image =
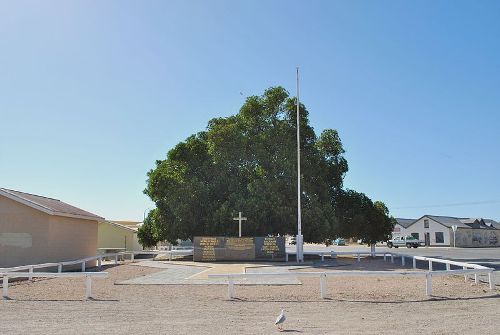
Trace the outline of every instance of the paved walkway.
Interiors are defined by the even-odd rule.
[[[184,262],[180,264],[172,262],[152,261],[142,261],[133,265],[160,268],[165,270],[156,273],[131,279],[125,281],[117,282],[118,285],[227,285],[227,280],[223,278],[208,278],[208,274],[242,273],[275,272],[285,272],[290,270],[294,266],[271,264],[246,264],[224,263],[204,263]],[[235,284],[240,285],[301,285],[301,282],[296,277],[290,276],[282,277],[284,276],[267,276],[258,278],[244,278],[235,280]]]

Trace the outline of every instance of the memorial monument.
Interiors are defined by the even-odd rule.
[[[285,261],[285,237],[276,237],[272,236],[268,237],[209,237],[204,236],[200,237],[194,237],[194,249],[193,260],[202,262],[225,261]]]
[[[239,220],[239,237],[226,237],[218,236],[214,237],[202,236],[194,237],[193,245],[194,247],[193,260],[203,262],[226,261],[285,261],[286,252],[285,245],[285,237],[281,236],[253,237],[241,237],[241,221],[247,219],[242,217],[242,213],[239,211],[239,216],[233,220]]]

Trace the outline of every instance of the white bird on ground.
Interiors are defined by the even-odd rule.
[[[282,331],[283,331],[283,323],[285,322],[286,318],[284,312],[284,310],[282,309],[280,314],[277,318],[275,324],[276,325],[277,325],[279,330]]]

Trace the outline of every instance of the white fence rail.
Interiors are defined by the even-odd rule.
[[[0,272],[0,276],[3,277],[2,282],[2,299],[9,299],[8,291],[9,287],[9,278],[31,278],[35,277],[50,278],[56,278],[79,277],[85,277],[85,298],[87,299],[91,298],[92,294],[91,290],[92,284],[92,277],[104,278],[108,276],[108,272],[77,272],[55,273],[45,273],[41,272],[35,273],[11,272]]]
[[[340,276],[348,277],[359,276],[372,276],[383,277],[387,276],[396,277],[402,276],[409,277],[425,277],[425,289],[427,297],[432,295],[432,276],[451,276],[453,275],[486,273],[490,275],[493,269],[486,269],[477,269],[455,270],[421,272],[401,271],[339,271],[317,272],[302,272],[262,273],[248,273],[238,274],[234,273],[230,274],[209,274],[208,278],[226,278],[228,282],[228,298],[232,300],[235,296],[235,291],[234,287],[235,283],[235,279],[258,277],[278,277],[283,276],[306,277],[318,277],[320,286],[320,297],[324,299],[326,296],[327,277]],[[493,285],[490,280],[490,289],[493,289]]]
[[[87,263],[93,261],[97,261],[97,265],[99,269],[101,268],[103,259],[114,259],[115,264],[118,264],[120,259],[124,260],[128,257],[133,263],[136,255],[145,254],[154,254],[167,255],[171,261],[174,256],[185,256],[193,254],[193,250],[184,249],[163,251],[154,250],[150,251],[129,251],[114,253],[100,254],[82,259],[53,263],[47,263],[31,265],[26,265],[7,268],[0,268],[0,272],[14,272],[27,270],[30,273],[34,273],[34,269],[42,269],[54,267],[55,269],[57,266],[58,273],[63,273],[63,267],[69,265],[81,265],[81,271],[85,272]],[[27,277],[31,280],[33,277]]]
[[[388,252],[347,251],[343,252],[339,252],[332,250],[325,251],[304,251],[304,255],[316,255],[321,257],[321,261],[324,261],[324,257],[328,255],[331,259],[335,259],[341,255],[350,255],[356,257],[357,262],[360,262],[361,256],[369,256],[374,257],[382,255],[385,262],[389,256],[393,264],[396,258],[400,257],[402,266],[406,266],[406,260],[408,259],[412,261],[414,269],[417,269],[417,260],[428,261],[429,271],[433,271],[433,263],[438,263],[445,264],[447,271],[451,270],[451,265],[458,266],[465,270],[470,269],[490,269],[490,268],[477,264],[454,261],[443,259],[419,256]],[[286,256],[286,261],[288,262],[288,256],[297,254],[293,251],[287,251]],[[478,274],[474,272],[474,280],[477,285],[479,283]],[[488,281],[492,286],[492,273],[488,273]],[[465,281],[469,280],[466,272],[464,275]]]
[[[321,257],[321,261],[324,261],[325,256],[329,256],[331,259],[335,259],[340,255],[348,255],[355,256],[358,262],[360,262],[361,256],[371,256],[373,257],[381,255],[385,258],[392,254],[389,252],[382,252],[360,251],[350,251],[340,252],[332,250],[327,250],[325,251],[304,251],[303,254],[306,255],[316,255]],[[286,251],[285,261],[288,262],[289,260],[289,255],[296,255],[296,251]]]
[[[340,255],[353,255],[359,263],[361,256],[382,256],[385,262],[389,256],[392,263],[399,257],[404,267],[407,259],[411,259],[413,263],[413,269],[417,268],[417,260],[428,262],[428,272],[392,271],[333,271],[327,272],[263,273],[227,274],[215,274],[209,275],[210,279],[224,277],[228,279],[228,294],[229,298],[234,298],[234,279],[264,276],[318,276],[320,280],[320,295],[324,299],[326,287],[326,277],[331,276],[407,276],[426,277],[426,295],[432,295],[432,276],[464,275],[466,282],[469,275],[474,275],[476,284],[479,284],[478,274],[488,274],[489,287],[493,290],[494,286],[492,275],[493,269],[476,264],[460,262],[442,259],[386,252],[379,252],[353,251],[339,252],[331,250],[325,251],[304,251],[305,255],[319,255],[324,262],[324,257],[328,256],[333,259]],[[84,276],[86,285],[86,298],[90,298],[91,290],[91,276],[101,277],[108,275],[104,272],[86,272],[86,263],[97,260],[97,267],[101,268],[103,259],[113,258],[116,265],[120,259],[125,260],[127,256],[133,263],[135,255],[148,254],[167,255],[170,261],[175,256],[185,256],[193,254],[193,249],[178,249],[172,250],[130,251],[102,254],[77,260],[54,263],[47,263],[6,268],[0,268],[0,276],[3,276],[3,296],[7,298],[9,278],[27,278],[31,280],[35,277],[77,277]],[[63,266],[81,264],[81,272],[63,272]],[[57,273],[42,272],[34,272],[35,269],[49,268],[57,266]],[[433,271],[433,263],[446,264],[446,270]],[[451,270],[451,265],[463,268],[459,270]],[[296,252],[286,252],[286,261],[288,261],[288,255]],[[17,272],[26,270],[29,272]]]
[[[2,282],[2,295],[3,299],[8,299],[8,294],[9,278],[26,278],[29,280],[40,277],[50,278],[71,277],[85,277],[85,295],[86,299],[91,298],[91,277],[107,277],[107,272],[86,272],[86,266],[88,262],[97,261],[97,267],[101,270],[103,259],[114,258],[115,264],[118,264],[119,259],[125,260],[127,256],[133,262],[136,254],[163,254],[168,255],[170,261],[172,257],[181,255],[182,256],[192,254],[192,250],[181,249],[183,250],[159,251],[129,251],[96,255],[82,259],[69,261],[19,266],[7,268],[0,268],[0,277],[3,277]],[[63,272],[63,267],[70,265],[81,265],[81,272]],[[57,268],[57,272],[35,272],[36,269],[47,269],[49,268]]]

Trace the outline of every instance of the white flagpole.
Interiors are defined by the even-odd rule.
[[[296,115],[297,113],[297,193],[298,197],[297,206],[297,216],[298,232],[296,238],[296,254],[297,262],[303,262],[303,238],[301,230],[301,185],[300,181],[301,177],[300,170],[300,113],[299,90],[299,69],[297,66],[296,71],[297,95],[296,99],[297,107]]]

